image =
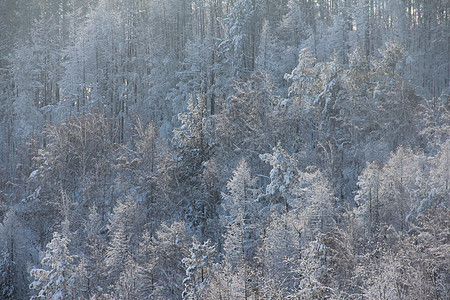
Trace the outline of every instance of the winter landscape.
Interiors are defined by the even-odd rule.
[[[450,299],[450,1],[440,0],[0,0],[0,299],[351,299]]]

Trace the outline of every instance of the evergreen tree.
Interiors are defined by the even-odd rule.
[[[200,244],[195,235],[190,250],[190,256],[183,258],[183,262],[186,267],[186,278],[182,281],[186,288],[183,292],[183,299],[195,300],[200,299],[204,299],[208,293],[209,286],[213,272],[212,268],[216,253],[215,245],[210,245],[210,240]]]
[[[294,296],[302,299],[326,298],[332,296],[334,291],[327,286],[327,282],[328,269],[326,265],[326,247],[323,243],[323,235],[318,235],[315,240],[311,241],[304,251],[302,257],[300,265],[294,268],[298,268],[297,272],[301,273],[301,279],[299,279],[299,285],[297,290],[294,294]]]
[[[259,35],[260,27],[262,26],[261,21],[258,17],[260,8],[258,2],[254,0],[240,0],[236,1],[232,1],[229,13],[225,21],[226,35],[229,44],[228,48],[229,54],[229,59],[232,67],[233,73],[236,78],[242,78],[255,70],[256,53],[259,42]]]
[[[306,106],[307,109],[309,104],[310,105],[315,102],[315,99],[320,92],[321,85],[319,79],[320,69],[318,64],[316,58],[309,48],[303,48],[298,55],[298,65],[293,69],[291,73],[285,75],[285,80],[291,80],[292,84],[289,88],[289,93],[294,93],[296,96],[296,101]]]
[[[106,256],[104,261],[107,272],[108,283],[112,284],[118,280],[123,271],[126,269],[127,263],[134,255],[137,250],[139,236],[142,226],[143,214],[139,207],[139,204],[135,198],[128,195],[124,200],[119,200],[115,206],[108,227],[110,237],[110,241],[106,251]]]
[[[242,158],[234,171],[232,177],[227,184],[228,193],[222,195],[224,201],[222,205],[227,214],[223,217],[223,224],[226,228],[224,246],[225,251],[222,271],[223,276],[229,280],[228,286],[231,297],[246,297],[250,295],[252,286],[253,269],[255,265],[254,258],[259,240],[259,227],[260,223],[258,219],[259,206],[256,200],[256,188],[255,190],[256,179],[251,177],[250,170],[246,161]]]
[[[13,280],[13,277],[15,277],[16,269],[15,263],[13,259],[7,255],[3,255],[3,256],[0,262],[0,277],[1,283],[0,288],[1,294],[4,299],[13,299],[15,292],[15,288]]]
[[[35,249],[29,245],[28,239],[32,238],[30,230],[22,224],[21,216],[15,210],[11,208],[4,216],[3,220],[0,224],[0,294],[2,298],[7,299],[25,298],[29,296],[27,273],[26,267],[29,262],[30,256],[32,259],[35,254]]]
[[[179,299],[183,291],[183,279],[185,278],[186,270],[182,262],[183,258],[188,257],[190,238],[186,230],[184,222],[176,221],[169,225],[163,222],[152,238],[146,230],[139,248],[140,266],[141,268],[138,277],[139,296],[145,298],[150,298]]]
[[[203,95],[199,94],[196,99],[191,95],[188,102],[187,112],[178,114],[178,118],[181,122],[180,128],[174,129],[174,141],[176,145],[180,150],[181,159],[186,163],[186,171],[191,170],[192,174],[191,175],[196,175],[200,170],[201,164],[207,160],[209,156],[210,146],[210,127],[206,103],[206,99]],[[185,175],[190,175],[189,173]]]
[[[75,264],[76,256],[70,254],[68,247],[70,240],[64,235],[54,232],[52,241],[47,246],[48,249],[41,263],[49,269],[32,269],[29,274],[36,279],[30,284],[30,289],[34,289],[38,291],[37,295],[33,295],[32,299],[46,299],[50,298],[55,299],[68,299],[77,298],[77,294],[78,292],[76,287],[77,277],[77,270]]]
[[[258,280],[258,287],[263,297],[281,299],[289,295],[294,293],[300,274],[294,269],[300,262],[304,240],[302,234],[304,229],[302,225],[300,217],[295,213],[291,212],[287,213],[278,213],[272,210],[270,221],[264,229],[264,233],[261,238],[261,245],[258,249],[256,258],[259,267]]]
[[[84,297],[89,298],[93,297],[94,295],[98,296],[105,287],[104,260],[107,248],[105,226],[104,222],[95,204],[91,209],[84,226],[85,239],[83,244],[85,247],[78,266],[79,272],[79,287]]]
[[[182,180],[189,183],[186,187],[190,190],[201,187],[201,175],[207,162],[212,154],[212,144],[211,140],[212,126],[207,110],[206,99],[204,95],[199,94],[196,100],[191,94],[188,103],[188,111],[184,113],[180,113],[178,117],[181,122],[181,126],[174,129],[174,136],[173,140],[178,151],[178,158],[180,162],[179,169]],[[200,199],[201,195],[196,191],[188,191],[191,195],[186,200],[186,212],[187,218],[191,223],[193,228],[204,228],[206,220],[205,216],[211,213],[206,211],[210,208]]]
[[[284,212],[288,212],[290,209],[298,207],[298,199],[296,195],[298,191],[300,182],[299,181],[300,171],[298,168],[298,161],[291,157],[279,144],[273,148],[273,154],[268,153],[260,155],[261,160],[271,165],[270,178],[270,182],[266,187],[266,192],[263,196],[264,200],[269,202],[272,207],[279,205]]]

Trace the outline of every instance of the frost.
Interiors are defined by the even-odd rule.
[[[64,299],[64,295],[62,291],[59,291],[55,293],[52,298],[54,300],[60,300]]]
[[[34,170],[29,176],[29,178],[30,180],[35,178],[39,174],[39,170]]]
[[[67,248],[67,244],[69,243],[69,239],[55,232],[52,241],[46,245],[48,249],[42,261],[42,264],[48,267],[49,271],[42,269],[33,269],[29,272],[31,276],[35,277],[35,281],[30,285],[30,289],[39,289],[39,295],[45,295],[54,299],[64,299],[67,295],[71,293],[71,289],[75,289],[73,285],[77,270],[74,264],[75,256],[70,255]]]

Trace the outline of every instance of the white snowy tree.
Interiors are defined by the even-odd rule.
[[[308,167],[306,172],[302,172],[299,180],[300,184],[299,188],[296,192],[296,196],[299,198],[299,202],[296,214],[297,213],[303,225],[305,237],[313,238],[320,233],[327,233],[333,228],[336,223],[338,208],[338,202],[331,187],[332,185],[322,172],[314,167]]]
[[[450,96],[450,94],[443,94],[440,98],[424,99],[420,105],[421,121],[421,128],[420,135],[426,139],[429,143],[429,147],[431,151],[435,151],[434,146],[437,144],[448,139],[450,130],[450,108],[448,104],[448,100]]]
[[[137,250],[139,235],[142,230],[143,224],[144,212],[140,209],[138,201],[133,196],[128,196],[124,199],[118,201],[114,208],[108,227],[110,237],[110,241],[106,251],[105,259],[104,263],[107,271],[108,284],[113,284],[120,276],[122,272],[126,269],[127,261],[132,258]]]
[[[24,280],[27,276],[26,266],[29,262],[30,258],[34,259],[35,253],[35,249],[29,245],[32,238],[31,233],[27,227],[23,225],[21,216],[12,208],[6,212],[0,225],[0,298],[9,299],[25,298],[28,294],[28,280]]]
[[[379,218],[380,212],[379,212],[381,180],[380,176],[380,166],[375,162],[369,163],[359,177],[358,185],[360,188],[357,193],[355,197],[355,201],[358,206],[360,211],[364,211],[368,220],[364,223],[370,226],[369,230],[376,230],[375,226],[376,227],[379,222]]]
[[[390,159],[381,167],[374,163],[369,164],[360,176],[360,180],[358,184],[360,188],[357,192],[355,199],[359,206],[359,212],[368,217],[368,222],[376,230],[382,224],[390,224],[400,231],[408,230],[408,218],[415,218],[409,213],[418,213],[413,210],[418,208],[421,204],[425,205],[430,189],[428,180],[429,176],[429,165],[423,154],[415,153],[410,149],[401,147],[394,153],[392,153]]]
[[[111,124],[102,114],[94,114],[70,118],[61,124],[53,126],[47,126],[45,133],[47,141],[46,147],[42,146],[34,156],[33,162],[35,166],[27,181],[30,192],[27,202],[28,208],[34,212],[26,212],[34,215],[30,220],[33,224],[32,228],[37,231],[43,247],[51,233],[47,229],[59,224],[65,217],[69,220],[72,227],[77,228],[82,226],[83,220],[77,216],[88,216],[89,208],[95,203],[100,210],[100,214],[105,214],[112,205],[108,198],[113,187],[105,183],[112,178],[113,165],[110,160],[116,147],[110,140]],[[41,212],[36,216],[36,209]]]
[[[84,225],[84,229],[85,237],[83,242],[84,250],[80,260],[78,268],[79,274],[79,288],[84,297],[89,298],[100,295],[102,290],[105,288],[104,260],[107,247],[106,238],[105,222],[99,212],[98,208],[94,204],[91,208]]]
[[[216,247],[211,244],[209,240],[203,243],[199,242],[195,236],[194,236],[191,248],[190,249],[190,256],[183,258],[183,262],[186,267],[186,277],[183,281],[185,288],[183,292],[183,299],[190,300],[197,300],[204,299],[208,293],[208,290],[212,275],[215,270],[212,269],[216,254]]]
[[[278,86],[284,84],[284,74],[290,71],[291,65],[292,55],[287,55],[286,42],[279,37],[277,30],[283,30],[281,29],[273,29],[268,20],[266,20],[262,26],[255,64],[255,71],[268,74],[268,77]],[[277,5],[274,3],[269,3],[272,5]],[[269,8],[273,14],[272,8]]]
[[[328,231],[334,223],[336,200],[330,187],[330,183],[320,171],[316,167],[312,166],[306,168],[306,172],[300,171],[298,161],[287,153],[279,144],[278,146],[273,148],[273,154],[267,153],[259,156],[262,160],[269,163],[272,168],[270,172],[270,183],[267,185],[265,194],[260,196],[260,201],[267,202],[272,209],[282,205],[278,210],[287,213],[293,210],[297,215],[301,216],[302,228],[310,234],[318,230],[324,232]]]
[[[257,251],[256,259],[258,263],[260,271],[258,274],[259,289],[263,297],[281,299],[294,292],[297,284],[297,280],[300,274],[294,270],[294,266],[299,265],[304,241],[303,234],[303,229],[300,217],[295,212],[283,213],[278,213],[273,210],[269,223],[264,229],[264,233],[261,238],[261,244]]]
[[[323,235],[318,235],[315,240],[311,241],[302,254],[301,264],[293,268],[300,274],[299,283],[296,292],[292,295],[300,299],[323,299],[330,298],[334,292],[331,288],[327,286],[327,278],[329,270],[326,264],[326,246],[323,242]]]
[[[298,55],[298,65],[289,74],[285,74],[285,79],[293,82],[289,88],[289,93],[295,94],[295,98],[298,103],[302,104],[308,108],[308,106],[314,103],[317,96],[319,95],[321,86],[319,78],[320,72],[320,64],[318,63],[316,58],[309,48],[302,48]]]
[[[258,13],[259,6],[255,0],[238,0],[236,1],[231,1],[231,5],[230,10],[227,16],[224,20],[228,53],[234,76],[238,78],[242,78],[255,70],[256,53],[258,48],[259,38],[259,31],[262,24],[258,17],[259,11]]]
[[[225,238],[225,250],[227,254],[227,258],[232,265],[237,267],[240,259],[251,261],[255,251],[258,235],[257,231],[259,205],[256,201],[256,179],[251,177],[250,170],[246,161],[242,158],[233,172],[233,177],[228,181],[227,185],[228,193],[222,193],[223,201],[222,205],[226,213],[223,219],[224,226],[228,228]],[[226,241],[229,236],[230,240]]]
[[[189,97],[187,111],[178,115],[178,118],[181,122],[181,126],[174,129],[174,142],[179,151],[180,159],[184,161],[188,170],[194,174],[199,173],[202,163],[206,161],[209,156],[210,144],[211,124],[208,115],[206,99],[204,95],[198,94],[196,98],[192,95]]]
[[[36,279],[30,284],[30,289],[34,289],[39,292],[30,299],[72,299],[77,298],[77,294],[78,292],[76,287],[77,277],[76,256],[70,254],[68,247],[70,240],[67,236],[54,232],[52,241],[47,246],[48,249],[41,263],[47,268],[43,269],[32,269],[29,274]]]
[[[374,269],[372,276],[369,278],[369,282],[368,286],[364,292],[365,296],[371,299],[377,300],[398,299],[403,299],[407,296],[407,292],[404,290],[406,287],[406,282],[402,282],[402,275],[401,277],[402,267],[401,262],[395,257],[390,256],[381,262],[379,267],[375,270]]]
[[[231,297],[246,297],[250,295],[252,288],[254,273],[253,271],[255,263],[254,258],[258,245],[260,232],[260,222],[258,221],[259,205],[256,200],[257,198],[256,179],[251,177],[250,170],[246,161],[242,158],[233,172],[233,177],[228,181],[227,185],[228,193],[222,193],[223,201],[222,206],[226,212],[222,220],[223,225],[226,229],[225,233],[223,266],[221,273],[229,281],[227,285],[230,293]]]
[[[179,299],[183,291],[183,280],[186,274],[186,270],[182,260],[189,255],[189,246],[191,241],[185,227],[185,223],[181,221],[174,221],[171,225],[163,222],[153,236],[150,236],[148,231],[144,231],[143,239],[139,246],[139,258],[140,270],[137,279],[137,286],[139,289],[139,297],[146,298]]]
[[[204,228],[206,225],[206,216],[210,214],[209,208],[201,198],[202,196],[199,192],[202,180],[202,174],[206,163],[212,155],[212,122],[208,113],[206,99],[205,95],[199,94],[196,99],[191,95],[188,102],[187,112],[178,114],[178,118],[181,122],[181,126],[173,130],[173,141],[175,145],[179,162],[178,167],[179,176],[186,182],[191,182],[186,188],[191,189],[197,186],[199,191],[189,191],[186,200],[185,213],[192,227],[197,228]],[[187,194],[185,190],[181,193]]]
[[[266,187],[266,192],[264,197],[269,198],[268,200],[271,205],[282,205],[282,209],[287,212],[293,207],[298,207],[298,199],[296,195],[299,185],[300,170],[298,168],[298,162],[292,157],[278,144],[273,150],[272,154],[268,153],[260,155],[260,159],[270,164],[271,165],[270,178],[270,182]]]
[[[138,266],[132,257],[128,255],[124,262],[124,268],[120,274],[119,278],[115,281],[112,287],[108,289],[109,293],[105,295],[105,294],[101,295],[105,298],[112,299],[110,298],[119,299],[125,299],[130,300],[139,298],[138,281]]]

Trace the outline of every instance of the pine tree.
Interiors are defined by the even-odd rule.
[[[364,223],[370,226],[368,229],[372,231],[375,230],[375,232],[379,222],[380,214],[379,208],[380,206],[380,187],[381,183],[380,170],[380,166],[375,162],[369,163],[359,177],[358,185],[360,188],[357,193],[355,197],[355,201],[358,206],[358,211],[364,211],[365,216],[368,220]]]
[[[83,244],[85,247],[79,263],[79,287],[85,298],[90,298],[95,295],[98,295],[105,288],[104,259],[107,248],[104,222],[95,204],[91,209],[84,226],[85,239]]]
[[[0,226],[0,256],[0,294],[3,299],[13,299],[20,296],[21,288],[18,279],[21,277],[20,266],[23,262],[20,261],[20,247],[24,247],[20,244],[24,243],[18,238],[22,234],[20,231],[22,227],[18,220],[17,216],[13,210],[9,210],[6,214],[5,218]]]
[[[230,281],[229,286],[232,297],[246,297],[250,295],[253,274],[253,270],[255,263],[254,258],[258,244],[259,236],[259,223],[258,218],[259,206],[256,200],[256,194],[257,190],[255,189],[256,179],[251,177],[250,170],[246,161],[242,158],[233,173],[233,177],[228,181],[227,186],[228,192],[222,195],[224,201],[222,205],[227,214],[223,217],[223,224],[226,229],[224,245],[224,251],[225,251],[222,271],[223,276],[228,277]]]
[[[293,82],[289,88],[289,93],[295,94],[297,102],[306,106],[306,108],[313,103],[314,103],[317,96],[320,92],[321,83],[319,79],[320,69],[320,64],[318,64],[316,58],[309,48],[304,48],[299,52],[298,59],[298,65],[289,74],[285,74],[285,79]]]
[[[258,17],[259,13],[259,3],[254,0],[239,0],[232,2],[229,13],[225,21],[226,36],[230,44],[228,47],[230,61],[232,66],[233,74],[236,78],[242,78],[255,70],[256,52],[258,47],[259,37],[259,32],[262,25]]]
[[[0,261],[0,292],[3,299],[13,299],[14,295],[16,292],[14,283],[13,279],[16,275],[16,263],[9,257],[8,257],[7,253],[2,253],[2,257]]]
[[[271,205],[281,205],[285,212],[289,212],[290,208],[298,206],[296,194],[298,189],[300,172],[298,168],[298,162],[292,157],[278,144],[277,147],[273,147],[273,154],[268,153],[260,155],[260,159],[270,164],[272,168],[270,172],[270,182],[266,187],[265,198],[269,198],[268,200]]]
[[[174,129],[174,141],[180,152],[180,158],[187,164],[185,168],[195,175],[200,171],[201,164],[207,160],[209,156],[210,146],[210,137],[211,125],[208,116],[206,103],[206,99],[204,95],[199,94],[196,99],[191,95],[188,102],[187,112],[177,115],[182,125],[178,128]]]
[[[127,261],[132,258],[137,248],[140,231],[141,232],[143,216],[142,212],[139,208],[139,204],[135,198],[128,195],[124,200],[119,200],[114,208],[113,214],[110,219],[110,223],[108,227],[110,237],[110,241],[106,251],[106,255],[104,263],[107,271],[107,280],[108,284],[112,284],[119,278],[121,273],[125,270]]]
[[[121,273],[119,277],[114,283],[109,295],[107,295],[108,298],[123,299],[131,300],[138,298],[138,267],[136,263],[132,257],[128,256],[125,261],[125,266]]]
[[[184,222],[180,221],[175,221],[170,225],[163,222],[152,237],[148,231],[144,231],[143,239],[139,246],[138,255],[138,260],[140,267],[137,279],[138,295],[143,298],[151,298],[153,297],[167,299],[179,299],[183,291],[183,280],[186,274],[186,270],[182,260],[189,255],[189,250],[190,238],[186,230]]]
[[[28,276],[27,266],[30,262],[30,258],[34,261],[35,249],[31,244],[29,240],[36,241],[29,237],[33,236],[28,227],[24,225],[22,215],[13,208],[10,208],[4,215],[0,228],[0,298],[10,299],[25,298],[29,297],[28,280]]]
[[[191,94],[188,103],[187,112],[178,114],[178,117],[181,122],[181,126],[173,130],[174,136],[173,141],[177,150],[178,160],[180,161],[179,170],[182,180],[189,183],[185,186],[189,189],[189,196],[186,200],[186,205],[185,209],[187,217],[193,228],[205,228],[206,224],[206,217],[208,208],[203,201],[199,199],[202,195],[196,191],[191,191],[195,186],[200,190],[202,178],[201,177],[206,163],[212,155],[212,144],[211,140],[212,128],[212,124],[207,112],[206,96],[199,94],[196,100]]]
[[[77,277],[77,269],[75,264],[76,256],[70,254],[68,247],[70,240],[64,235],[54,232],[52,241],[47,246],[48,249],[41,263],[49,269],[32,269],[29,274],[36,279],[30,284],[30,289],[34,289],[38,291],[37,295],[34,296],[30,299],[70,299],[77,298],[77,291],[76,287]]]
[[[323,235],[318,235],[315,240],[311,241],[302,254],[301,264],[298,266],[293,267],[301,276],[297,290],[294,294],[294,297],[298,297],[300,299],[324,299],[330,297],[334,292],[331,288],[327,286],[328,268],[326,264],[326,246],[323,242]]]
[[[257,251],[256,261],[258,261],[259,271],[258,276],[259,288],[262,295],[267,298],[274,297],[277,299],[281,299],[294,292],[300,275],[294,269],[300,262],[304,240],[303,236],[303,229],[300,217],[295,213],[291,212],[287,213],[278,213],[274,210],[270,217],[270,221],[264,228],[264,232],[261,238],[261,244]]]
[[[190,256],[183,258],[183,262],[186,267],[186,277],[183,281],[185,288],[183,292],[183,299],[194,300],[204,299],[208,293],[208,290],[213,271],[212,269],[215,258],[216,252],[215,246],[211,244],[209,240],[203,243],[199,242],[195,236],[194,237],[190,251]]]

